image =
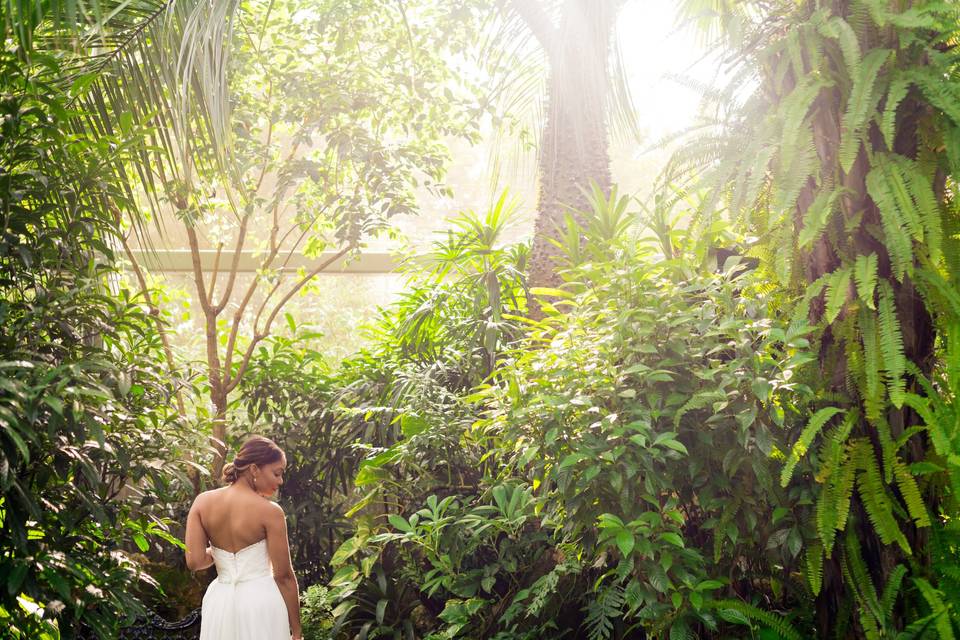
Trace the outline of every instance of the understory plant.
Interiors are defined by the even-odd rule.
[[[162,347],[154,320],[141,307],[141,301],[122,288],[114,252],[117,241],[116,207],[124,207],[125,194],[100,180],[110,164],[126,151],[120,141],[107,136],[91,141],[72,135],[70,119],[77,116],[42,78],[57,64],[50,58],[37,68],[8,51],[0,53],[0,519],[0,623],[7,638],[71,638],[84,626],[101,638],[115,637],[119,626],[144,610],[134,593],[142,582],[153,582],[142,570],[139,553],[149,550],[153,538],[175,542],[167,532],[165,503],[187,478],[171,459],[180,449],[173,402],[174,382],[164,375]]]
[[[810,595],[802,580],[804,543],[811,536],[803,515],[812,498],[806,489],[781,489],[778,474],[805,415],[816,403],[803,371],[814,357],[805,328],[791,328],[773,313],[784,303],[733,260],[717,272],[706,267],[708,237],[699,243],[672,229],[679,257],[667,259],[646,239],[637,240],[625,199],[593,192],[594,211],[582,213],[583,227],[571,220],[563,289],[537,291],[548,314],[542,322],[512,317],[526,331],[499,355],[492,373],[454,395],[446,413],[456,419],[419,421],[413,401],[394,410],[411,426],[399,443],[362,463],[357,482],[394,498],[358,521],[357,531],[333,557],[339,569],[329,584],[342,637],[489,638],[640,637],[748,636],[759,628],[791,639],[810,629]],[[430,471],[418,439],[455,438],[463,455],[474,455],[476,470],[472,486],[451,487]],[[400,488],[411,485],[428,494],[425,500]],[[767,612],[774,608],[792,612],[784,616]]]

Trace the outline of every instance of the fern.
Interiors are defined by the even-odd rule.
[[[893,618],[895,604],[900,591],[903,577],[907,574],[907,569],[903,564],[898,564],[891,572],[880,598],[880,608],[885,620],[889,620]]]
[[[913,220],[911,234],[915,231],[922,233],[922,227],[911,206],[905,212],[901,207],[906,205],[896,196],[888,182],[886,163],[877,155],[877,165],[867,174],[866,183],[868,193],[880,211],[885,243],[889,255],[894,276],[900,281],[912,269],[913,253],[910,235],[904,234],[904,228],[909,228],[907,219]]]
[[[809,546],[806,552],[805,559],[805,569],[806,577],[812,593],[816,596],[819,594],[822,587],[824,560],[824,549],[822,544],[818,543],[814,543]]]
[[[777,638],[784,640],[801,640],[804,636],[790,624],[787,620],[780,616],[739,600],[719,600],[709,605],[717,611],[719,616],[726,621],[738,624],[748,624],[752,621],[760,624],[775,633]],[[739,615],[731,615],[731,611]]]
[[[843,171],[849,172],[859,152],[863,130],[879,100],[880,92],[875,89],[882,68],[890,58],[891,51],[887,49],[874,49],[865,55],[855,77],[842,122],[841,143],[838,157]]]
[[[944,112],[955,124],[960,125],[960,93],[952,83],[942,81],[943,77],[939,70],[934,68],[926,70],[918,69],[913,70],[911,77],[920,89],[926,99],[934,106]]]
[[[781,473],[781,486],[786,487],[789,483],[798,462],[806,453],[813,440],[823,427],[831,418],[839,413],[843,413],[842,409],[835,407],[826,407],[819,410],[811,417],[798,440],[793,446],[789,457]]]
[[[730,499],[725,506],[718,523],[714,531],[713,549],[715,562],[719,563],[721,558],[724,544],[726,537],[726,527],[733,519],[739,511],[742,505],[741,500]]]
[[[822,276],[812,283],[808,284],[802,298],[796,306],[790,322],[789,330],[795,333],[808,323],[809,319],[811,302],[820,295],[827,283],[830,274]]]
[[[824,547],[825,552],[828,556],[832,551],[837,531],[842,531],[845,527],[849,512],[852,493],[855,484],[856,468],[849,457],[849,446],[836,446],[837,453],[834,459],[830,461],[830,476],[826,485],[820,493],[816,507],[816,517],[817,531]]]
[[[861,60],[861,51],[857,35],[849,23],[840,16],[834,16],[819,26],[820,32],[825,36],[836,40],[846,64],[848,75],[853,78],[858,76]]]
[[[865,623],[865,617],[871,624],[864,624],[865,628],[873,628],[880,632],[875,628],[884,626],[884,618],[881,605],[874,585],[861,554],[858,536],[852,532],[848,532],[845,537],[845,541],[842,568],[854,593],[861,612],[861,623]]]
[[[858,295],[861,301],[871,310],[875,310],[874,294],[877,282],[878,257],[876,253],[869,253],[871,254],[857,256],[854,268],[854,278],[857,288]]]
[[[595,598],[589,602],[586,608],[587,616],[585,623],[587,627],[589,640],[608,640],[611,636],[613,629],[613,621],[621,617],[621,612],[624,602],[622,589],[618,586],[603,588]]]
[[[897,485],[910,516],[914,520],[916,527],[927,527],[931,526],[928,512],[913,474],[904,462],[897,460],[894,464],[894,473]]]
[[[798,247],[803,248],[817,240],[827,225],[836,208],[837,199],[840,193],[839,189],[822,188],[805,213],[803,220],[803,227],[798,235],[797,240]]]
[[[904,352],[903,339],[895,307],[893,288],[884,280],[880,285],[880,292],[878,309],[880,346],[884,369],[887,374],[887,382],[890,400],[898,409],[902,406],[905,389],[904,376],[907,364]]]
[[[907,77],[898,74],[891,82],[887,94],[881,121],[880,128],[888,149],[892,151],[894,146],[897,109],[899,105],[906,96],[912,83]]]
[[[852,275],[850,266],[836,270],[832,273],[827,284],[826,306],[824,320],[828,324],[832,324],[843,309],[848,296]]]
[[[893,514],[893,504],[889,495],[870,442],[862,439],[857,441],[851,454],[859,471],[857,486],[868,517],[878,536],[884,544],[897,543],[905,553],[910,554],[911,549]]]
[[[921,290],[928,305],[942,310],[951,313],[956,320],[960,320],[960,294],[937,270],[925,267],[916,270],[915,274],[917,283],[922,286]],[[937,299],[932,298],[931,293],[936,293]]]
[[[864,384],[861,388],[865,413],[868,420],[872,422],[879,419],[884,407],[884,396],[881,384],[881,369],[879,340],[876,322],[876,316],[868,311],[861,311],[859,319],[860,336],[863,348],[864,362]]]
[[[913,581],[930,607],[934,616],[934,623],[940,640],[954,640],[953,627],[951,620],[951,610],[944,602],[942,598],[942,594],[933,587],[927,580],[920,578],[915,578]]]
[[[916,161],[897,155],[892,165],[893,173],[897,178],[905,183],[911,199],[916,208],[923,230],[923,239],[932,263],[938,263],[942,254],[943,235],[940,206],[933,191],[932,177],[924,174]]]
[[[809,123],[800,124],[800,128],[787,136],[778,153],[779,167],[775,174],[774,208],[778,211],[789,211],[794,207],[800,192],[818,165],[817,156],[812,130]]]
[[[904,395],[904,404],[914,410],[917,414],[924,422],[935,451],[938,455],[948,455],[951,451],[951,443],[940,423],[939,418],[931,409],[929,401],[925,398],[916,395],[916,394],[909,393]]]

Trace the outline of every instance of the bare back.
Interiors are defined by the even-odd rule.
[[[196,515],[207,539],[212,546],[230,552],[237,552],[268,537],[268,527],[271,517],[275,518],[278,506],[265,498],[250,491],[243,491],[233,486],[229,486],[205,492],[198,496],[191,512]]]

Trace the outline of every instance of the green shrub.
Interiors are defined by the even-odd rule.
[[[123,206],[124,196],[100,181],[122,150],[109,136],[89,142],[70,135],[69,113],[54,91],[35,80],[10,53],[0,54],[0,373],[0,583],[0,617],[16,638],[71,636],[82,623],[104,638],[114,637],[118,625],[143,609],[131,590],[140,581],[149,581],[130,550],[148,550],[151,535],[169,539],[163,518],[165,497],[178,480],[167,461],[178,451],[170,407],[172,386],[156,363],[164,362],[155,323],[119,285],[112,249],[117,231],[114,207]]]
[[[549,315],[499,352],[493,375],[449,396],[441,410],[427,411],[416,394],[403,395],[394,407],[405,438],[361,464],[358,483],[389,500],[357,523],[357,532],[333,556],[339,570],[330,583],[340,632],[372,637],[497,638],[576,637],[637,638],[641,628],[656,636],[714,632],[736,638],[738,622],[791,637],[792,625],[773,613],[750,617],[750,603],[794,609],[794,623],[806,627],[809,599],[800,575],[808,531],[802,516],[810,490],[783,490],[778,481],[780,465],[799,427],[798,415],[811,395],[798,374],[813,357],[804,330],[791,331],[770,313],[780,302],[765,295],[759,281],[728,263],[729,271],[715,272],[702,267],[703,248],[690,245],[687,256],[667,262],[628,235],[624,205],[613,200],[585,215],[585,228],[571,226],[567,285],[561,291],[542,291]],[[474,462],[480,477],[467,483],[450,482],[439,461]],[[451,442],[455,452],[428,447],[427,442]],[[378,348],[387,353],[396,344],[384,340]],[[434,494],[423,502],[412,488]]]

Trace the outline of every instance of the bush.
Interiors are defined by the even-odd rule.
[[[623,202],[585,214],[585,228],[571,227],[567,285],[542,300],[549,316],[497,352],[492,376],[426,395],[447,400],[426,412],[421,394],[399,394],[393,406],[404,437],[388,450],[376,452],[362,464],[356,481],[388,500],[357,523],[357,531],[333,556],[339,570],[330,583],[339,630],[371,637],[485,638],[510,639],[548,637],[629,638],[645,632],[684,638],[697,631],[737,637],[736,625],[761,626],[789,638],[795,633],[788,623],[749,604],[794,608],[802,626],[810,603],[799,574],[806,531],[802,517],[809,492],[781,490],[776,473],[810,394],[797,373],[813,358],[803,331],[791,331],[771,313],[780,302],[765,296],[758,282],[728,260],[726,272],[703,267],[704,247],[687,242],[685,257],[667,261],[630,236]],[[452,459],[474,471],[470,483],[449,482]],[[388,339],[375,346],[396,361],[409,356]],[[432,354],[458,352],[438,340]],[[404,309],[398,306],[392,326],[402,326]],[[430,389],[425,377],[405,389]],[[524,323],[514,314],[504,314],[518,329]],[[431,451],[431,442],[453,443]],[[424,502],[416,492],[434,493]]]
[[[100,181],[121,151],[109,137],[84,142],[70,135],[69,118],[73,115],[8,52],[0,55],[0,213],[0,407],[0,583],[0,616],[16,638],[72,636],[80,625],[90,626],[100,638],[112,637],[120,624],[143,609],[131,590],[140,581],[149,581],[129,549],[148,550],[150,535],[168,539],[161,509],[167,492],[177,480],[166,462],[177,449],[171,414],[171,384],[155,364],[164,361],[154,320],[120,287],[113,256],[117,206],[123,206],[125,197]]]

